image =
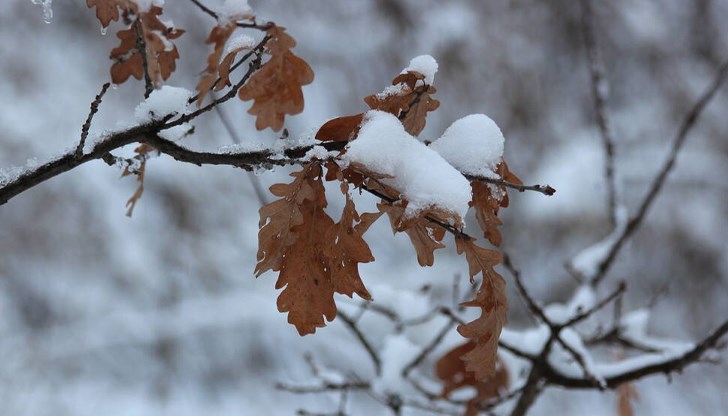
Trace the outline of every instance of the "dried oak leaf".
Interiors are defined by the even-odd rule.
[[[138,79],[142,79],[144,75],[144,58],[140,53],[137,43],[137,32],[141,35],[144,41],[147,69],[149,76],[155,87],[159,86],[162,80],[166,80],[176,68],[176,60],[180,57],[177,48],[171,41],[181,36],[185,31],[164,25],[157,17],[162,14],[162,9],[158,7],[153,7],[147,12],[141,13],[128,29],[118,31],[117,36],[121,41],[120,45],[111,51],[111,58],[115,61],[111,68],[112,83],[119,84],[125,82],[131,75]]]
[[[494,376],[483,380],[476,379],[473,373],[465,368],[465,364],[461,357],[473,350],[476,346],[475,342],[469,341],[464,344],[457,346],[442,356],[436,363],[435,368],[436,376],[443,381],[443,389],[440,397],[447,398],[453,392],[468,387],[473,387],[477,393],[467,402],[465,416],[475,416],[480,413],[479,404],[489,399],[499,396],[502,392],[507,390],[509,385],[509,373],[502,361],[498,359]]]
[[[302,86],[311,83],[314,77],[313,71],[306,62],[290,51],[296,44],[295,40],[285,32],[285,27],[273,26],[266,32],[271,38],[266,47],[266,52],[270,55],[270,59],[259,69],[239,91],[238,95],[243,101],[254,100],[253,106],[247,112],[256,116],[256,128],[261,131],[268,127],[275,131],[279,131],[283,126],[285,114],[294,115],[303,111],[304,105]]]
[[[371,296],[364,286],[359,273],[358,264],[372,262],[374,258],[367,243],[362,236],[375,221],[380,217],[382,213],[367,213],[360,215],[356,212],[354,202],[346,191],[346,203],[340,221],[327,230],[325,240],[332,243],[325,247],[325,252],[333,286],[334,292],[353,297],[354,292],[364,300],[371,300]]]
[[[392,82],[392,86],[386,88],[383,92],[365,97],[364,100],[371,109],[388,112],[398,117],[402,122],[407,132],[414,136],[419,135],[425,126],[427,113],[436,110],[440,105],[439,101],[430,96],[436,92],[435,87],[424,83],[424,75],[415,71],[410,71],[405,74],[398,75]]]
[[[499,246],[502,239],[501,234],[497,227],[503,223],[498,216],[499,209],[508,207],[509,201],[506,187],[478,182],[472,182],[471,185],[473,198],[470,203],[470,207],[474,207],[476,218],[487,239],[495,246]],[[502,179],[508,182],[520,185],[523,184],[521,180],[509,171],[506,163],[503,160],[497,167],[496,172]]]
[[[327,206],[322,179],[322,168],[317,161],[306,165],[302,171],[291,174],[295,179],[291,184],[277,184],[271,187],[271,193],[282,198],[260,208],[261,219],[259,237],[258,263],[255,270],[256,276],[270,269],[279,272],[276,289],[284,288],[276,301],[280,312],[288,313],[288,322],[294,325],[301,335],[314,333],[317,328],[325,326],[325,317],[329,322],[335,318],[336,308],[333,297],[334,293],[341,293],[351,297],[356,294],[367,300],[372,298],[362,283],[358,270],[358,264],[373,261],[373,257],[362,235],[381,214],[368,214],[358,215],[349,196],[340,221],[336,224],[323,209]]]
[[[400,205],[394,205],[386,203],[380,203],[377,206],[381,212],[386,213],[389,217],[393,232],[406,232],[416,251],[418,263],[422,266],[432,266],[434,263],[434,250],[446,247],[441,242],[445,234],[445,230],[426,219],[427,213],[423,212],[417,216],[409,218],[405,218],[405,207]]]
[[[364,113],[359,113],[359,114],[335,118],[330,120],[323,124],[317,132],[315,136],[316,139],[322,141],[332,141],[347,142],[354,139],[358,133],[360,125],[363,119]]]
[[[199,96],[196,105],[200,106],[206,96],[214,88],[216,92],[225,87],[225,83],[219,82],[215,85],[218,75],[219,64],[227,42],[230,37],[235,30],[237,26],[230,24],[223,26],[217,26],[212,29],[205,42],[207,44],[214,44],[214,49],[207,59],[207,65],[202,78],[199,82],[196,89]]]
[[[476,379],[483,380],[494,376],[496,369],[496,364],[498,340],[507,317],[507,300],[504,279],[492,268],[500,262],[500,254],[496,251],[483,248],[476,245],[473,239],[466,239],[462,237],[456,237],[456,247],[458,254],[465,253],[468,264],[471,281],[476,274],[482,273],[482,281],[474,300],[463,303],[464,306],[477,307],[482,310],[481,316],[475,320],[458,327],[458,331],[463,337],[476,340],[476,347],[462,357],[466,364],[466,369],[474,373]]]
[[[134,193],[127,202],[126,206],[127,208],[126,216],[131,217],[134,209],[136,205],[139,201],[144,191],[144,184],[146,165],[150,153],[155,150],[153,147],[146,144],[142,144],[133,150],[137,154],[134,158],[139,164],[133,168],[127,165],[122,173],[122,177],[128,176],[133,174],[137,176],[138,186]]]
[[[96,16],[102,25],[103,28],[107,28],[110,25],[111,21],[118,21],[120,17],[119,9],[121,9],[122,13],[127,12],[131,10],[136,11],[136,3],[131,3],[127,0],[86,0],[87,6],[88,8],[96,7]]]

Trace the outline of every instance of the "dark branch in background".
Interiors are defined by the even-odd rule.
[[[591,0],[582,0],[582,26],[589,66],[592,93],[597,124],[600,132],[605,156],[605,179],[607,183],[608,203],[608,209],[612,226],[616,226],[616,212],[618,201],[614,163],[615,156],[614,139],[606,109],[609,87],[605,74],[604,66],[596,37],[595,19],[593,14]]]
[[[704,109],[724,83],[728,72],[728,59],[720,66],[714,79],[710,85],[703,93],[688,112],[683,120],[677,133],[672,143],[671,151],[659,172],[654,179],[646,195],[640,204],[636,214],[628,222],[624,230],[599,266],[597,274],[591,283],[595,286],[605,277],[611,265],[625,243],[643,222],[647,212],[664,185],[668,175],[674,166],[677,157],[688,135],[696,123]]]
[[[249,23],[235,22],[236,26],[242,28],[250,28],[265,31],[275,25],[271,21],[263,24],[256,23],[253,17],[253,22]],[[198,0],[189,0],[193,3],[201,10],[206,14],[215,19],[219,18],[218,14],[211,9],[207,7]]]
[[[218,17],[216,13],[201,3],[200,1],[196,0],[189,0],[193,3],[200,9],[205,13],[207,14],[213,18],[217,19]]]
[[[82,127],[81,138],[76,148],[75,155],[77,159],[81,158],[85,144],[87,138],[89,133],[90,128],[94,115],[98,112],[98,108],[102,101],[103,97],[106,93],[110,86],[110,82],[106,82],[102,87],[100,92],[96,96],[90,107],[90,111],[85,122]]]

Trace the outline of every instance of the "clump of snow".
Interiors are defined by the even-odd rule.
[[[357,138],[348,144],[346,153],[342,157],[343,164],[356,163],[361,164],[374,173],[390,176],[382,181],[400,191],[403,197],[409,201],[405,215],[412,216],[423,210],[430,208],[440,208],[458,215],[463,218],[466,214],[471,196],[470,184],[467,179],[436,152],[423,144],[405,131],[401,122],[392,114],[380,111],[373,110],[366,113]]]
[[[400,73],[405,74],[410,71],[415,71],[421,73],[425,78],[424,80],[425,84],[432,85],[434,81],[434,77],[438,69],[438,63],[431,55],[421,55],[412,59],[407,67]]]
[[[253,15],[252,9],[249,5],[247,0],[225,0],[225,1],[218,13],[220,22],[223,23],[247,18]]]
[[[385,341],[382,349],[380,352],[382,373],[374,383],[374,389],[384,392],[396,392],[401,390],[406,384],[401,374],[403,369],[408,365],[411,360],[419,354],[421,348],[415,345],[404,335],[397,335],[389,336]]]
[[[147,99],[136,107],[134,112],[135,120],[139,123],[146,123],[154,120],[158,120],[170,115],[184,114],[188,108],[190,99],[194,94],[188,90],[183,88],[168,86],[164,86],[161,88],[153,91]]]
[[[376,99],[383,100],[390,96],[399,94],[405,87],[407,85],[403,83],[399,83],[399,84],[387,86],[382,92],[376,94]]]
[[[138,12],[143,13],[147,12],[153,7],[163,7],[164,5],[164,0],[134,0],[138,7]]]
[[[495,171],[497,166],[501,161],[504,149],[504,136],[495,122],[484,114],[472,114],[455,121],[448,127],[440,138],[429,146],[437,152],[453,166],[461,172],[470,175],[497,178]]]
[[[616,209],[616,225],[613,231],[603,240],[583,250],[571,260],[571,267],[587,281],[594,279],[598,273],[600,264],[606,259],[609,253],[620,237],[623,233],[627,225],[628,216],[626,207],[621,206]]]
[[[225,56],[234,51],[245,49],[252,49],[255,45],[255,40],[250,36],[246,34],[241,33],[232,37],[228,42],[223,56]]]
[[[312,159],[325,160],[338,154],[338,152],[334,151],[329,151],[322,146],[313,146],[303,157],[301,160],[304,161],[311,161]]]
[[[52,1],[54,0],[32,0],[32,3],[38,5],[42,5],[43,11],[43,19],[45,23],[50,24],[52,21],[53,16]]]

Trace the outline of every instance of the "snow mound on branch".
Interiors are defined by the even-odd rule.
[[[437,152],[454,167],[464,174],[494,178],[498,178],[495,171],[502,158],[504,147],[504,137],[501,131],[494,121],[484,114],[472,114],[455,121],[448,127],[440,138],[429,146]]]
[[[190,99],[194,94],[188,90],[183,88],[168,86],[163,86],[162,88],[153,91],[147,99],[136,107],[134,112],[135,120],[139,123],[146,123],[154,120],[158,120],[170,115],[184,114],[188,108]]]
[[[406,210],[406,216],[412,216],[423,210],[430,208],[440,208],[458,215],[464,219],[471,196],[470,183],[466,178],[436,152],[428,147],[406,132],[401,122],[392,114],[380,111],[373,110],[366,113],[357,139],[348,144],[346,153],[342,157],[343,164],[356,163],[361,164],[368,170],[378,174],[392,176],[381,181],[386,184],[395,187],[409,203]]]
[[[382,372],[378,379],[375,380],[373,388],[381,392],[396,392],[400,390],[404,387],[404,381],[401,374],[403,369],[408,365],[411,360],[419,354],[420,348],[412,343],[404,334],[389,336],[385,341],[382,350],[380,351]]]
[[[420,73],[425,76],[424,82],[428,85],[432,85],[434,81],[434,77],[438,69],[438,63],[431,55],[421,55],[412,59],[407,67],[400,74],[405,74],[410,71],[415,71]]]

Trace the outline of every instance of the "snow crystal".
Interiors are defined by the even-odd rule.
[[[382,92],[376,94],[376,98],[380,100],[383,100],[390,96],[399,94],[404,88],[407,85],[403,83],[399,83],[399,84],[387,86]]]
[[[252,9],[249,5],[247,0],[225,0],[218,14],[221,21],[239,20],[247,17],[252,16]]]
[[[183,88],[167,86],[164,86],[160,89],[154,90],[147,99],[136,107],[134,112],[135,118],[138,123],[146,123],[155,120],[161,119],[168,115],[184,114],[187,110],[189,104],[188,101],[193,96],[192,92]]]
[[[468,204],[471,198],[470,182],[437,153],[407,133],[402,124],[393,114],[374,110],[366,113],[357,139],[351,142],[342,158],[342,163],[358,163],[375,173],[392,177],[381,180],[386,184],[390,185],[400,191],[405,199],[409,201],[405,215],[410,216],[429,208],[439,208],[456,214],[463,218],[468,210]]]
[[[611,249],[618,240],[624,231],[627,225],[627,210],[625,206],[621,206],[616,209],[616,225],[611,234],[601,241],[583,250],[571,260],[571,267],[588,281],[592,280],[598,273],[599,266],[607,257]]]
[[[401,374],[402,370],[408,365],[410,361],[420,353],[420,347],[414,345],[404,334],[388,336],[380,353],[382,370],[381,374],[374,384],[375,389],[382,391],[392,391],[396,392],[402,389],[405,384]]]
[[[252,49],[255,45],[255,40],[250,36],[246,34],[241,34],[236,35],[229,40],[226,47],[223,57],[227,55],[231,52],[236,50],[247,49]]]
[[[428,55],[421,55],[412,59],[407,67],[400,73],[404,74],[410,71],[415,71],[420,73],[425,76],[424,80],[425,84],[432,85],[434,81],[434,77],[438,69],[438,63],[432,56]]]
[[[134,0],[137,5],[140,13],[148,12],[152,7],[163,7],[164,5],[164,0]]]
[[[448,127],[440,138],[429,146],[437,152],[454,167],[464,174],[496,178],[495,169],[501,161],[504,149],[504,136],[495,122],[484,114],[472,114],[455,121]]]

